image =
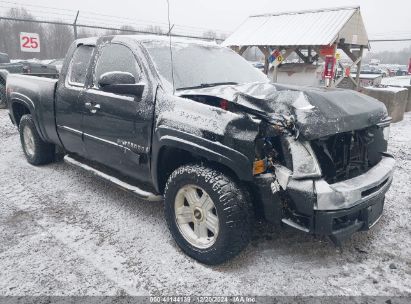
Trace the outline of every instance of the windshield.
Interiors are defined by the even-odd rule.
[[[174,68],[174,80],[176,90],[180,89],[198,87],[204,87],[208,85],[231,84],[240,84],[256,82],[267,82],[268,80],[264,74],[255,68],[242,57],[229,49],[216,46],[201,45],[197,44],[174,43],[172,49]],[[160,75],[164,77],[168,82],[172,83],[172,79],[170,53],[170,46],[162,42],[146,42],[144,44],[153,60]]]

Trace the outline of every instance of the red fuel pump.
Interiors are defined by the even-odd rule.
[[[326,79],[331,79],[334,77],[336,60],[334,56],[326,56],[325,59],[324,77]]]

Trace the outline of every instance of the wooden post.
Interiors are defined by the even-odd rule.
[[[272,80],[275,84],[277,82],[278,78],[278,67],[279,66],[275,65],[273,71]]]
[[[360,86],[360,77],[361,63],[363,54],[364,46],[362,46],[361,45],[359,54],[352,52],[348,45],[342,44],[340,44],[340,49],[342,49],[346,55],[350,58],[353,63],[350,65],[342,67],[345,69],[349,67],[350,71],[353,67],[357,66],[357,72],[355,78],[355,79],[350,75],[345,76],[345,75],[336,80],[336,85],[340,83],[343,79],[345,77],[347,77],[354,85],[357,90],[359,90]]]
[[[330,79],[330,83],[329,83],[328,87],[333,87],[331,88],[335,87],[335,83],[337,71],[337,65],[334,66],[334,72],[333,70],[334,75],[332,79]],[[336,59],[336,54],[338,46],[338,45],[336,42],[334,45],[334,49],[333,56],[334,60],[336,60],[335,57]]]
[[[362,62],[363,53],[364,49],[364,46],[360,46],[360,52],[359,57],[360,59],[357,64],[356,84],[357,91],[361,90],[360,89],[360,77]]]
[[[265,55],[264,71],[264,72],[268,77],[269,67],[269,55]]]
[[[279,65],[289,57],[291,53],[292,53],[296,50],[292,48],[287,48],[283,54],[282,53],[283,61],[281,62],[276,61],[273,65],[274,69],[273,68],[273,73],[272,78],[273,82],[277,82],[278,80],[278,71]],[[283,52],[284,50],[284,49],[280,51]]]
[[[244,53],[249,47],[250,46],[243,46],[239,49],[238,54],[242,56]]]
[[[270,53],[268,47],[262,46],[258,46],[258,47],[262,53],[263,53],[265,58],[264,71],[265,74],[268,75],[268,71],[269,65],[268,59],[270,55]]]
[[[307,55],[308,59],[308,63],[312,63],[312,48],[310,45],[308,48],[308,57]]]
[[[297,48],[293,51],[299,56],[299,58],[303,60],[303,62],[307,64],[310,63],[311,58],[309,57],[304,56],[302,52],[301,52],[299,48]]]

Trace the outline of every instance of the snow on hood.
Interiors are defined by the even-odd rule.
[[[178,92],[180,96],[185,97],[198,95],[218,97],[240,105],[244,108],[259,112],[266,117],[282,115],[295,117],[295,125],[301,136],[308,140],[324,137],[334,134],[355,130],[364,129],[384,120],[388,117],[384,104],[375,99],[357,92],[348,90],[290,86],[268,83],[253,83],[242,85],[229,85],[207,88],[184,90]]]

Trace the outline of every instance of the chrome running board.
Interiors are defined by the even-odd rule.
[[[306,228],[294,222],[289,219],[287,219],[283,218],[282,221],[284,224],[288,224],[287,225],[299,230],[303,231],[307,233],[309,232],[309,229]]]
[[[64,157],[64,161],[69,164],[83,169],[86,171],[90,172],[95,175],[116,185],[123,189],[131,192],[140,198],[149,201],[162,201],[164,196],[159,195],[149,192],[143,190],[133,185],[131,185],[113,176],[107,174],[89,166],[89,165],[80,162],[67,155]]]

